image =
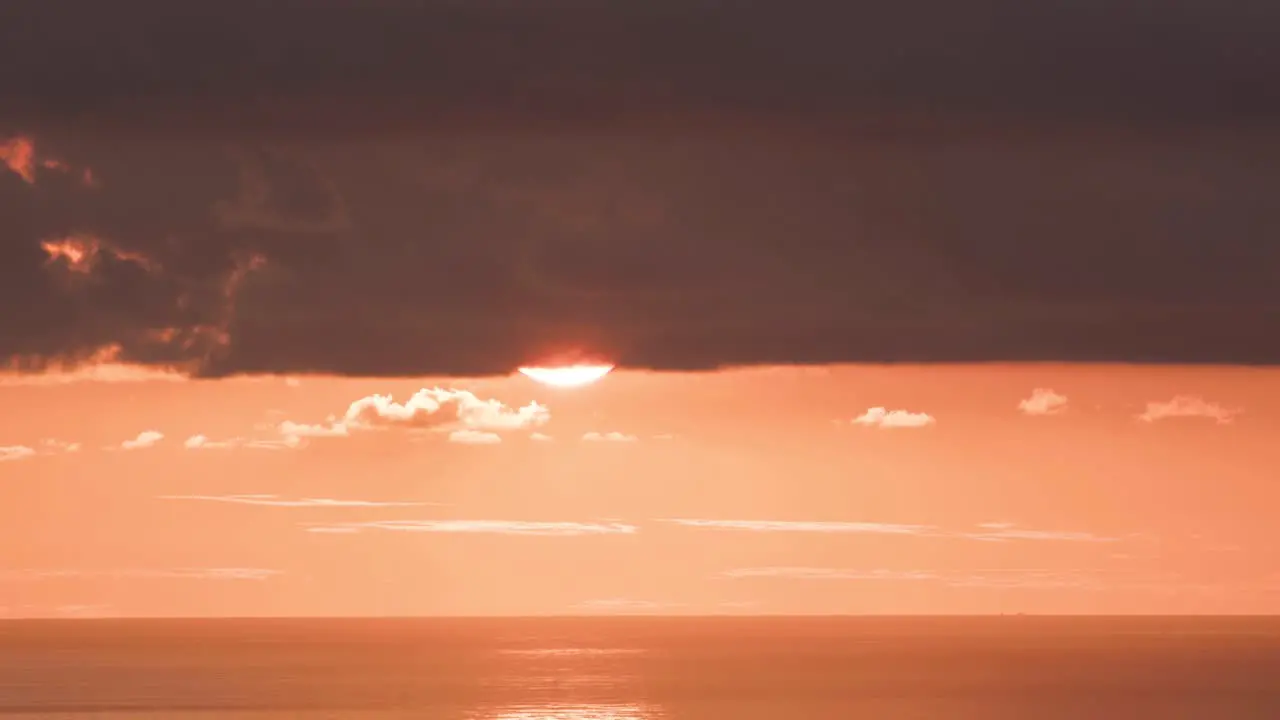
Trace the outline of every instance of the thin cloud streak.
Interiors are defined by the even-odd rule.
[[[638,442],[639,438],[637,436],[614,431],[603,433],[593,431],[585,433],[581,439],[586,442],[599,443],[631,443]]]
[[[306,531],[317,533],[352,534],[368,530],[414,533],[497,534],[504,535],[541,536],[629,535],[638,532],[638,527],[626,523],[555,522],[493,520],[390,520],[384,521],[341,523],[330,523],[308,527]]]
[[[1101,536],[1086,532],[1037,530],[1020,528],[1008,523],[987,523],[979,525],[977,531],[951,531],[930,525],[866,522],[717,519],[680,518],[665,518],[658,521],[685,527],[718,530],[776,533],[783,532],[829,534],[873,534],[941,538],[965,539],[990,542],[1032,541],[1087,542],[1093,543],[1116,542],[1118,538]]]
[[[133,439],[122,442],[120,448],[124,450],[137,450],[151,448],[161,441],[165,437],[163,433],[153,430],[147,430],[140,433]]]
[[[36,451],[31,447],[20,445],[12,446],[0,446],[0,462],[4,462],[22,460],[36,455]]]
[[[356,507],[404,507],[438,505],[434,503],[390,501],[344,500],[328,498],[301,498],[293,500],[270,494],[242,494],[221,496],[211,495],[160,495],[158,499],[212,502],[259,506],[300,508],[305,507],[347,508]]]
[[[1179,418],[1202,418],[1211,419],[1220,424],[1230,424],[1242,410],[1227,408],[1219,404],[1207,401],[1200,397],[1188,395],[1179,395],[1168,401],[1161,402],[1157,401],[1148,402],[1145,411],[1137,416],[1139,420],[1150,423],[1160,420]]]
[[[659,521],[685,527],[760,532],[846,533],[857,534],[920,535],[929,535],[937,532],[936,527],[925,525],[861,522],[827,521],[742,520],[728,520],[681,518],[664,518]]]

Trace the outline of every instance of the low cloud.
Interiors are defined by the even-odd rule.
[[[539,442],[550,442],[554,440],[551,436],[538,432],[534,432],[529,436],[531,440]]]
[[[265,450],[281,450],[294,449],[300,447],[301,441],[297,435],[288,435],[281,439],[252,439],[236,437],[220,440],[213,440],[204,435],[198,434],[186,439],[183,444],[184,448],[191,450],[227,450],[237,448]]]
[[[12,446],[0,446],[0,462],[15,461],[25,459],[36,455],[36,451],[32,447],[18,445]]]
[[[1011,523],[994,522],[978,524],[978,531],[961,534],[965,537],[976,540],[992,542],[1017,541],[1048,541],[1100,543],[1105,542],[1116,542],[1119,538],[1102,536],[1091,533],[1075,531],[1050,531],[1021,528]]]
[[[733,580],[770,579],[805,581],[892,582],[937,584],[955,588],[1096,589],[1127,583],[1118,583],[1107,573],[1098,570],[1017,568],[1007,569],[985,569],[969,571],[949,571],[922,569],[895,570],[834,567],[794,567],[753,567],[733,569],[721,572],[716,577]]]
[[[80,451],[82,443],[65,441],[53,438],[46,438],[40,442],[41,452],[45,454],[76,453]]]
[[[209,496],[205,495],[174,495],[160,496],[159,499],[216,502],[247,505],[296,508],[307,507],[341,508],[358,507],[404,507],[433,505],[433,503],[385,501],[345,500],[326,498],[309,498],[289,499],[269,494],[241,494],[237,495]]]
[[[451,432],[448,437],[449,442],[458,444],[471,445],[490,445],[502,443],[501,437],[497,433],[470,429],[459,429]]]
[[[1039,416],[1060,414],[1066,410],[1068,403],[1068,398],[1048,388],[1037,388],[1032,391],[1031,396],[1020,401],[1018,405],[1019,410],[1028,415]]]
[[[133,265],[147,273],[158,273],[161,269],[159,263],[147,256],[135,251],[126,251],[94,235],[82,234],[76,234],[42,241],[40,245],[46,256],[46,266],[64,269],[71,274],[85,276],[92,275],[99,264],[106,261]]]
[[[140,433],[133,439],[122,442],[120,448],[124,450],[136,450],[149,448],[154,446],[161,441],[165,437],[163,433],[153,430],[147,430]]]
[[[678,603],[639,599],[625,598],[603,598],[588,600],[574,604],[571,608],[578,611],[603,614],[642,614],[660,612],[685,607],[684,603]]]
[[[1026,541],[1096,542],[1116,542],[1118,538],[1101,536],[1086,532],[1037,530],[1021,528],[1009,523],[987,523],[978,525],[976,530],[959,532],[943,529],[932,525],[865,522],[719,519],[668,518],[659,521],[685,527],[717,530],[784,533],[851,534],[871,534],[963,539],[991,542]]]
[[[660,521],[685,527],[762,532],[842,533],[853,534],[927,535],[937,531],[933,526],[921,525],[861,522],[758,520],[724,520],[708,519],[668,518]]]
[[[350,534],[370,530],[416,533],[492,534],[536,536],[573,536],[634,534],[639,530],[636,526],[618,522],[601,523],[585,522],[554,522],[491,520],[391,520],[381,521],[325,524],[308,527],[308,532]]]
[[[323,424],[308,424],[286,421],[278,427],[284,437],[303,438],[344,437],[357,432],[396,428],[413,429],[450,429],[480,433],[491,433],[531,429],[543,425],[550,420],[550,409],[536,402],[514,409],[495,399],[481,399],[469,391],[435,387],[421,389],[401,404],[390,395],[372,395],[353,401],[341,417],[331,417]],[[463,432],[457,442],[476,440],[478,436]]]
[[[631,443],[638,442],[638,436],[626,434],[619,432],[608,432],[604,433],[596,432],[587,432],[582,436],[582,440],[587,442],[604,443]]]
[[[21,358],[11,358],[6,368],[0,365],[0,386],[40,386],[63,385],[88,382],[117,383],[129,383],[159,381],[168,382],[180,382],[188,379],[188,374],[179,368],[156,365],[143,365],[121,361],[122,348],[118,345],[106,345],[84,357],[68,361],[43,361],[39,363],[24,363]],[[39,369],[33,372],[32,367]]]
[[[1159,420],[1177,418],[1202,418],[1211,419],[1220,424],[1229,424],[1241,411],[1237,409],[1228,409],[1219,404],[1207,401],[1197,396],[1179,395],[1166,402],[1148,401],[1145,411],[1138,415],[1139,420],[1150,423]]]
[[[922,428],[935,424],[936,419],[924,412],[912,412],[905,410],[888,410],[884,407],[871,407],[861,415],[853,419],[851,423],[887,429],[902,428]]]

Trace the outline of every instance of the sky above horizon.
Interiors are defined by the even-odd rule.
[[[97,378],[9,375],[0,385],[6,413],[0,420],[0,523],[4,526],[0,602],[6,616],[483,615],[635,613],[730,614],[883,613],[1260,613],[1274,611],[1280,592],[1273,508],[1275,467],[1280,466],[1280,372],[1262,369],[1041,365],[776,367],[691,374],[618,371],[590,387],[553,389],[524,378],[396,380],[319,377],[119,381],[120,372],[98,372]]]
[[[1271,522],[1280,412],[1280,4],[1258,0],[969,0],[736,4],[698,0],[300,0],[296,2],[125,0],[94,5],[49,0],[6,7],[0,38],[0,605],[9,615],[512,614],[583,612],[1273,612],[1280,547]],[[603,381],[575,389],[546,387],[516,369],[582,362],[617,366]]]

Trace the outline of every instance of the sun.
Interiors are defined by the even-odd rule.
[[[605,376],[613,369],[613,365],[579,364],[555,367],[520,367],[518,372],[539,383],[555,387],[580,387],[596,382]]]

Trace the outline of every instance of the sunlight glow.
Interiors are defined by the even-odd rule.
[[[519,368],[518,372],[537,382],[554,387],[577,387],[587,385],[600,380],[613,369],[613,365],[573,365],[560,367],[525,367]]]

